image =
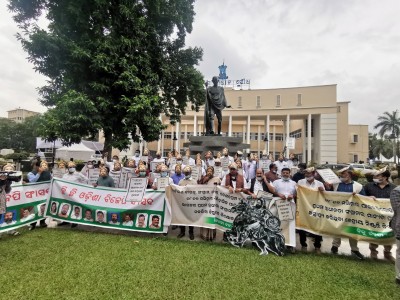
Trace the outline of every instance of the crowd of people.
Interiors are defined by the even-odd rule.
[[[199,153],[193,158],[189,149],[182,155],[175,151],[170,152],[166,158],[162,157],[160,152],[156,152],[156,157],[151,157],[146,149],[141,157],[140,151],[136,150],[134,156],[122,161],[115,155],[109,163],[105,158],[97,162],[88,161],[85,165],[77,164],[72,160],[68,162],[58,161],[57,168],[65,171],[61,173],[63,179],[68,181],[89,184],[88,170],[98,168],[99,176],[96,181],[92,182],[93,186],[117,187],[114,178],[110,176],[110,171],[114,174],[121,172],[122,168],[129,168],[136,177],[142,177],[147,179],[147,187],[156,190],[160,188],[161,178],[169,178],[163,181],[167,185],[220,185],[226,188],[231,193],[243,193],[253,198],[257,198],[259,191],[266,192],[287,201],[296,202],[296,186],[304,186],[321,192],[328,191],[333,191],[365,195],[374,199],[383,198],[391,198],[394,215],[391,225],[399,242],[400,238],[400,188],[390,182],[391,173],[386,169],[376,170],[371,174],[371,181],[363,186],[353,179],[354,171],[347,167],[338,172],[340,183],[332,185],[324,181],[315,169],[299,162],[292,154],[287,159],[282,155],[274,162],[272,156],[264,151],[259,158],[255,153],[248,154],[246,158],[240,150],[231,157],[228,149],[224,148],[215,157],[211,151],[206,152],[203,158]],[[52,175],[45,161],[35,160],[32,165],[32,169],[24,179],[24,182],[38,182],[51,180]],[[322,236],[316,235],[302,230],[298,230],[302,252],[308,250],[307,237],[312,238],[315,253],[321,253]],[[352,255],[358,259],[363,260],[365,256],[359,250],[357,240],[350,238],[349,242]],[[205,228],[200,228],[200,236],[203,240],[212,241],[216,238],[216,230]],[[384,258],[393,264],[396,260],[392,254],[392,245],[385,245],[383,249]],[[379,245],[372,242],[369,246],[371,259],[377,259]],[[342,239],[334,237],[331,247],[331,252],[337,255]],[[5,179],[0,177],[2,195],[9,192],[11,188]],[[400,247],[397,248],[397,267],[398,281],[400,281]],[[184,237],[186,233],[186,226],[180,226],[178,238]],[[188,229],[190,239],[194,240],[194,228],[190,225]],[[42,220],[39,227],[47,227],[46,221]],[[34,230],[37,222],[30,224],[30,230]],[[18,235],[18,231],[12,230],[9,234]],[[12,166],[6,165],[3,170],[10,170]],[[60,226],[68,224],[63,221]],[[296,252],[294,248],[288,251]],[[173,230],[178,228],[172,225]],[[71,226],[76,227],[76,223]]]

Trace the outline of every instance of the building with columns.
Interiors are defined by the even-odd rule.
[[[351,102],[337,102],[337,85],[322,85],[314,86],[269,89],[239,90],[231,88],[225,88],[225,95],[229,104],[233,108],[227,108],[223,110],[222,134],[227,136],[242,137],[244,142],[251,145],[251,149],[242,149],[246,152],[254,152],[258,153],[266,149],[276,157],[285,150],[285,155],[294,154],[303,162],[328,163],[345,163],[364,160],[368,157],[368,125],[348,125],[348,107]],[[173,126],[169,124],[169,119],[163,115],[159,117],[168,128],[161,133],[159,142],[143,143],[149,150],[154,151],[161,150],[164,156],[173,149],[183,152],[183,143],[188,142],[191,135],[197,136],[204,134],[204,107],[201,107],[199,112],[193,111],[189,108],[181,118],[181,122]]]

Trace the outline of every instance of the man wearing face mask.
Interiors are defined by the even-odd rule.
[[[397,186],[389,182],[390,175],[390,171],[385,168],[375,172],[373,178],[373,182],[367,183],[364,188],[366,195],[371,197],[378,202],[377,198],[382,198],[389,199],[392,191]],[[396,259],[391,255],[392,245],[384,245],[384,258],[394,264]],[[377,249],[379,244],[370,243],[369,246],[371,253],[370,257],[373,259],[378,259],[378,253]]]
[[[136,149],[138,150],[135,150],[134,156],[131,158],[136,162],[134,163],[138,166],[140,159],[140,150]]]
[[[82,172],[77,172],[76,168],[76,164],[74,162],[70,161],[69,163],[68,161],[68,173],[64,174],[62,178],[62,179],[67,181],[79,183],[88,184],[88,178],[81,173]]]
[[[238,173],[237,169],[237,164],[232,162],[229,166],[229,173],[225,175],[221,182],[221,186],[225,186],[229,191],[229,193],[234,193],[245,192],[245,180],[243,176]]]
[[[185,178],[185,176],[182,172],[181,165],[176,165],[175,168],[175,175],[174,173],[171,177],[173,181],[174,184],[177,185],[178,185],[181,180]]]
[[[271,163],[269,167],[270,171],[265,174],[266,178],[269,182],[274,182],[274,181],[279,179],[279,177],[277,173],[277,166],[273,163]]]
[[[250,181],[250,188],[244,192],[247,193],[245,194],[251,195],[253,199],[257,199],[257,194],[260,190],[266,192],[271,193],[275,193],[275,189],[272,184],[268,182],[263,172],[260,168],[256,170],[256,177]]]
[[[152,181],[150,177],[149,178],[147,170],[145,166],[141,164],[138,168],[138,177],[141,178],[146,178],[147,180],[147,188],[151,188],[152,186]]]
[[[281,179],[276,180],[271,184],[274,186],[275,190],[275,195],[279,197],[283,200],[289,200],[287,201],[294,200],[294,199],[296,195],[296,183],[290,179],[290,169],[288,168],[283,168],[282,171]]]
[[[191,168],[190,166],[186,166],[183,170],[184,175],[184,179],[180,180],[179,185],[180,186],[197,185],[197,182],[191,178]],[[194,228],[193,226],[189,226],[189,236],[190,240],[194,240]],[[178,236],[176,237],[181,238],[184,236],[185,236],[185,226],[180,226],[180,232]]]
[[[174,183],[171,177],[169,177],[168,176],[168,167],[165,165],[161,165],[161,170],[160,177],[162,178],[166,178],[168,177],[168,184],[166,185],[170,185],[174,184]],[[153,184],[153,189],[155,190],[159,189],[157,187],[157,184],[158,178],[155,178]]]
[[[334,191],[341,192],[352,193],[353,195],[357,194],[366,195],[362,185],[352,180],[353,172],[348,168],[350,167],[346,167],[338,171],[340,177],[341,183],[334,185],[333,188]],[[360,260],[364,260],[364,256],[359,252],[358,241],[349,237],[349,242],[351,250],[351,254]],[[338,253],[338,249],[341,244],[341,238],[334,238],[332,244],[331,251],[334,255]]]
[[[312,167],[304,170],[304,174],[305,178],[298,181],[298,186],[303,186],[313,190],[317,190],[321,192],[325,191],[325,188],[323,183],[319,181],[314,178],[315,174],[315,169]],[[314,242],[315,252],[317,254],[321,254],[321,249],[322,236],[316,235],[309,233],[310,237],[314,238]],[[299,235],[300,239],[300,243],[302,247],[302,251],[307,252],[307,246],[308,246],[306,242],[307,236],[307,232],[303,230],[298,230]]]

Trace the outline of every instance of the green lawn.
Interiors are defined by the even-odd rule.
[[[400,299],[400,288],[394,284],[394,266],[385,262],[357,261],[349,257],[328,255],[298,254],[279,257],[273,255],[259,256],[258,251],[251,249],[237,249],[229,245],[211,243],[183,241],[161,237],[139,237],[74,230],[50,229],[39,229],[32,232],[23,230],[20,237],[3,236],[0,240],[0,299],[196,299],[381,299]]]

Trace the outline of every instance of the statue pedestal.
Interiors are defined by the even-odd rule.
[[[245,149],[250,149],[250,144],[243,144],[243,137],[232,137],[213,135],[208,135],[206,136],[193,136],[189,137],[189,143],[184,143],[183,147],[186,147],[190,149],[192,155],[196,155],[197,153],[201,153],[203,158],[204,152],[211,151],[213,154],[213,156],[216,156],[218,152],[222,152],[223,148],[228,148],[229,154],[233,156],[237,151],[242,151]]]

